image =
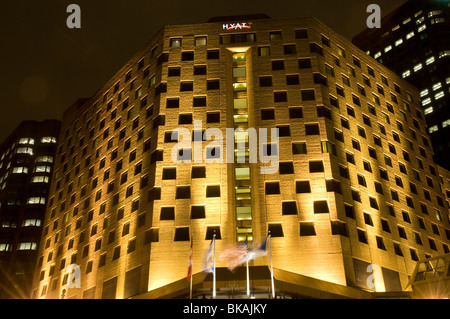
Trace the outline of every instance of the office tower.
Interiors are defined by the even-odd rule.
[[[450,5],[448,1],[436,0],[410,0],[383,18],[380,29],[366,29],[353,38],[353,43],[374,58],[414,85],[419,89],[421,102],[435,154],[435,162],[449,170],[450,148],[450,103],[450,44],[448,40],[450,36]]]
[[[212,18],[208,23],[165,26],[93,96],[80,106],[70,108],[64,113],[55,169],[33,291],[34,298],[127,298],[142,295],[173,284],[188,288],[186,279],[192,238],[194,277],[202,271],[203,257],[215,233],[217,271],[231,278],[226,261],[218,257],[232,244],[248,242],[257,245],[270,234],[271,254],[277,282],[281,280],[278,274],[307,277],[309,282],[317,280],[322,288],[329,284],[359,291],[400,291],[405,289],[417,259],[449,252],[450,225],[439,171],[432,160],[432,152],[417,89],[314,18],[272,19],[262,16]],[[250,273],[269,266],[268,255],[250,262]],[[233,280],[217,282],[218,296],[227,289],[237,291],[246,286],[234,286]],[[378,270],[376,284],[367,286],[373,263]],[[289,294],[293,284],[287,284],[283,294]],[[179,290],[171,295],[181,297],[187,292]]]
[[[56,120],[47,120],[42,122],[24,121],[14,130],[0,146],[0,284],[0,298],[29,298],[31,285],[36,264],[41,232],[43,224],[53,164],[55,157],[57,138],[59,134],[60,122]]]

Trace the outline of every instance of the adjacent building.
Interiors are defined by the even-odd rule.
[[[448,1],[436,0],[410,0],[383,18],[380,29],[367,29],[357,35],[353,39],[353,43],[374,58],[414,85],[419,89],[421,104],[427,122],[428,130],[435,153],[435,162],[450,170],[449,162],[450,156],[450,142],[448,138],[450,133],[450,44],[448,40],[450,36],[450,5]]]
[[[226,248],[239,242],[259,243],[271,234],[271,254],[277,283],[284,282],[283,294],[301,298],[306,290],[290,291],[300,282],[317,282],[318,296],[326,284],[352,290],[351,296],[366,296],[371,292],[400,292],[406,290],[417,260],[449,253],[450,227],[448,215],[449,175],[436,166],[418,90],[413,86],[314,18],[271,19],[263,15],[211,19],[208,23],[165,26],[91,98],[67,110],[63,118],[33,289],[33,298],[111,298],[150,297],[169,286],[177,290],[170,296],[179,297],[185,293],[174,288],[185,285],[192,238],[194,286],[198,287],[203,264],[203,255],[215,234],[219,296],[242,288],[219,256]],[[250,273],[261,272],[259,289],[267,283],[268,256],[250,262]]]
[[[47,120],[42,122],[28,121],[22,122],[14,131],[0,146],[0,284],[0,298],[28,298],[30,295],[34,272],[36,265],[48,195],[60,126],[60,121],[54,120]]]

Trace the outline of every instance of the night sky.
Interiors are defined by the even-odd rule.
[[[13,1],[3,1],[0,10],[0,85],[0,144],[22,120],[61,119],[64,110],[70,106],[77,98],[91,96],[166,24],[179,24],[202,23],[214,16],[222,16],[263,13],[275,18],[314,16],[330,27],[350,40],[355,35],[365,28],[368,15],[365,10],[370,3],[377,3],[381,8],[383,16],[405,2],[405,0],[284,0],[269,1],[265,0],[190,0],[120,0],[27,0]],[[69,15],[66,11],[67,6],[72,3],[78,4],[81,8],[81,29],[68,29],[65,21]]]

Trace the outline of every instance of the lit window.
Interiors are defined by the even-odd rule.
[[[442,14],[442,10],[436,10],[428,12],[428,17],[430,18],[437,15]]]
[[[41,220],[39,219],[27,219],[23,221],[22,224],[23,227],[35,226],[37,227],[41,226]]]
[[[398,46],[403,43],[403,39],[400,39],[395,42],[395,46]]]
[[[14,166],[13,171],[12,173],[17,174],[23,174],[21,173],[27,174],[28,172],[28,168],[26,167],[15,167]]]
[[[384,49],[384,51],[385,53],[390,51],[392,48],[392,46],[390,45],[388,46]]]
[[[46,201],[44,197],[30,197],[29,199],[28,197],[27,204],[45,204],[45,200]]]
[[[236,200],[240,200],[251,199],[251,190],[250,186],[237,186],[235,190],[236,190]]]
[[[438,131],[438,126],[436,125],[432,126],[428,129],[428,130],[430,134],[434,132]]]
[[[11,244],[1,243],[0,244],[0,251],[10,251],[12,250],[12,246]]]
[[[235,125],[240,124],[244,124],[248,123],[248,115],[234,115],[234,123]]]
[[[238,98],[234,99],[234,108],[236,109],[247,108],[247,98]]]
[[[407,19],[403,21],[403,24],[406,24],[410,22],[411,20],[411,18],[407,18]]]
[[[395,31],[399,29],[400,27],[400,25],[397,25],[393,27],[392,30],[393,31]]]
[[[245,82],[240,82],[238,83],[233,83],[233,88],[235,92],[241,91],[245,91],[247,88],[247,83]]]
[[[235,168],[235,179],[238,180],[249,180],[250,178],[250,168],[248,167],[239,167]]]
[[[420,93],[420,97],[424,97],[424,96],[428,95],[429,91],[428,89],[424,89],[426,90],[422,90]]]
[[[19,243],[17,250],[36,250],[37,248],[37,243],[31,242],[22,242],[24,243]]]
[[[431,57],[427,59],[425,63],[427,64],[425,65],[428,65],[434,62],[435,62],[435,58],[433,57]]]
[[[22,148],[18,148],[16,152],[18,154],[26,154],[33,155],[33,150],[32,148],[20,147]]]
[[[30,138],[20,138],[18,143],[21,144],[27,144],[34,145],[34,139]]]
[[[408,77],[411,73],[410,70],[408,70],[402,73],[402,77],[404,78]]]
[[[442,122],[442,127],[445,127],[450,126],[450,119],[448,119]]]
[[[39,156],[36,158],[36,162],[51,163],[53,163],[53,157],[51,156]]]
[[[445,93],[444,95],[444,91],[442,91],[438,92],[435,96],[436,101],[437,100],[443,97],[444,97]]]
[[[441,82],[437,82],[439,83],[435,83],[432,88],[434,91],[435,91],[441,88],[442,86]]]
[[[41,143],[55,143],[57,142],[56,137],[44,137],[41,139]]]
[[[49,177],[47,176],[34,176],[32,179],[31,183],[48,183],[49,181]]]
[[[441,51],[439,54],[439,58],[444,58],[442,57],[450,56],[450,50],[444,50],[446,51]]]
[[[381,56],[381,52],[378,52],[374,54],[374,59],[376,59],[380,57]]]
[[[414,72],[416,72],[422,69],[422,63],[418,63],[420,64],[415,65],[413,69],[414,69]]]
[[[427,105],[431,103],[431,98],[427,98],[423,100],[422,103],[423,106]]]
[[[170,47],[181,47],[182,41],[182,39],[180,38],[173,38],[171,39],[170,40]]]
[[[236,216],[237,220],[252,220],[252,211],[251,206],[240,206],[236,207]]]
[[[195,46],[202,46],[207,44],[207,37],[205,36],[197,36],[199,37],[195,37]]]
[[[432,113],[433,111],[433,107],[429,107],[425,109],[424,110],[424,114],[427,115]]]
[[[423,25],[418,28],[418,32],[421,32],[426,29],[426,25]]]
[[[413,32],[408,33],[406,36],[406,38],[407,40],[411,38],[416,34],[412,31]]]
[[[37,173],[41,172],[50,173],[51,169],[51,167],[49,166],[36,166],[34,170],[34,172],[38,172]]]

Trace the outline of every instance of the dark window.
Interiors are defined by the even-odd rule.
[[[187,61],[194,60],[194,52],[192,51],[184,51],[186,52],[182,52],[181,59],[183,61]]]
[[[175,208],[173,207],[161,207],[161,208],[160,220],[174,220],[175,214]]]
[[[261,119],[264,120],[271,120],[275,119],[275,114],[274,109],[261,109]]]
[[[263,77],[259,77],[259,81],[260,87],[265,87],[272,86],[272,76],[261,76]]]
[[[315,236],[316,234],[313,222],[300,222],[300,236]]]
[[[286,84],[289,85],[298,85],[299,83],[299,75],[297,74],[293,74],[295,75],[286,75]]]
[[[197,65],[195,66],[194,67],[194,75],[206,75],[207,73],[207,69],[206,65]]]
[[[190,240],[189,231],[189,227],[179,227],[175,229],[175,232],[174,241],[188,241]]]
[[[206,192],[206,197],[220,197],[221,193],[220,192],[220,185],[207,185]]]
[[[268,232],[270,233],[271,237],[284,237],[282,226],[281,224],[269,224],[268,227]]]
[[[298,142],[296,143],[292,143],[292,154],[307,154],[306,142]]]
[[[294,169],[293,162],[280,162],[279,165],[279,174],[292,174],[294,173]]]
[[[296,201],[285,201],[287,202],[282,202],[282,215],[294,215],[298,214],[297,205]]]
[[[193,106],[196,107],[201,107],[206,106],[206,98],[205,96],[201,96],[199,97],[194,97],[193,100]]]
[[[311,193],[310,182],[308,181],[296,181],[296,193]]]
[[[296,49],[296,45],[284,45],[284,54],[295,54],[297,53]]]
[[[184,82],[180,82],[180,92],[189,91],[193,91],[193,82],[191,81],[182,81]]]
[[[298,39],[304,39],[308,37],[307,29],[298,29],[300,30],[295,30],[295,38]]]
[[[192,167],[191,178],[205,178],[206,176],[206,168],[203,166],[194,166]]]
[[[181,70],[181,68],[179,67],[171,67],[169,68],[168,69],[168,76],[180,76]]]
[[[207,59],[219,59],[220,56],[219,51],[220,50],[208,50],[207,53]]]
[[[329,211],[328,204],[326,200],[320,200],[318,201],[314,201],[314,213],[316,214],[325,213],[329,213]]]
[[[319,125],[315,123],[316,124],[306,124],[305,127],[305,131],[306,135],[318,135],[320,134]]]
[[[191,210],[190,217],[192,219],[200,219],[205,218],[205,206],[191,206]]]
[[[191,196],[190,186],[177,186],[176,191],[176,199],[189,199]]]
[[[287,102],[287,92],[285,91],[280,91],[278,92],[274,92],[274,102]]]
[[[207,115],[206,120],[207,118],[207,123],[219,123],[220,121],[220,112],[208,112]]]
[[[303,118],[303,111],[302,107],[293,107],[289,108],[289,118],[292,119],[299,118]]]
[[[324,168],[323,161],[310,161],[309,163],[309,167],[310,173],[320,172],[324,172]]]
[[[278,129],[279,137],[283,137],[290,136],[290,126],[288,125],[280,125],[276,127]]]
[[[166,104],[166,108],[179,108],[179,98],[167,98]]]
[[[303,59],[298,59],[298,68],[300,69],[311,68],[311,59],[309,58],[301,58]]]
[[[179,117],[179,123],[180,125],[187,124],[192,124],[192,114],[190,113],[188,114],[180,114]]]
[[[165,180],[172,179],[176,179],[176,168],[163,168],[163,170],[162,179]]]
[[[314,90],[302,90],[301,92],[303,102],[304,101],[315,100],[315,95]]]
[[[272,70],[284,70],[284,61],[282,60],[274,60],[276,61],[272,61]]]
[[[279,182],[266,182],[265,187],[265,194],[267,195],[276,194],[280,194],[280,187]]]
[[[220,82],[217,78],[217,80],[208,80],[207,83],[207,90],[213,90],[220,89]]]

